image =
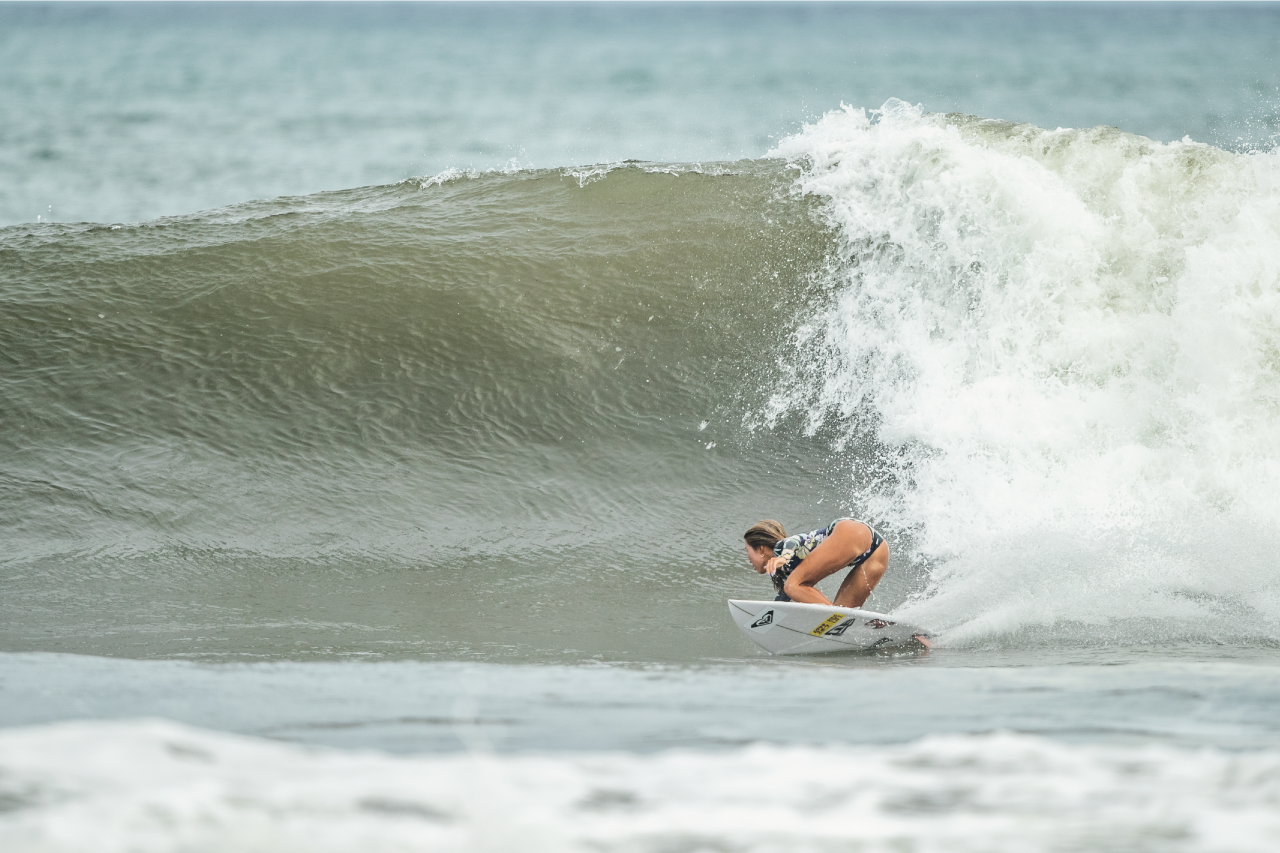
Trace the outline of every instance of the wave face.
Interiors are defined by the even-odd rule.
[[[1276,640],[1280,635],[1277,522],[1280,507],[1280,153],[1234,154],[1188,140],[1163,145],[1109,128],[1053,131],[963,116],[928,115],[893,100],[871,115],[849,108],[829,114],[773,152],[803,166],[799,189],[824,201],[826,218],[839,235],[841,259],[829,303],[811,313],[796,335],[795,380],[771,401],[770,413],[805,412],[811,429],[834,424],[846,440],[870,436],[896,451],[895,473],[867,495],[873,512],[915,533],[917,562],[929,573],[928,588],[901,612],[944,631],[954,644],[984,643],[1012,635],[1028,640]]]
[[[558,660],[588,657],[681,660],[749,653],[724,616],[723,599],[769,594],[740,558],[740,530],[763,515],[806,529],[848,512],[878,522],[895,544],[895,567],[870,603],[933,627],[949,645],[1280,641],[1275,559],[1280,498],[1280,202],[1277,153],[1235,154],[1187,141],[1165,145],[1107,128],[1051,131],[889,104],[879,112],[837,111],[779,145],[772,158],[703,169],[635,164],[579,170],[473,174],[276,201],[126,227],[44,225],[0,230],[0,298],[3,302],[0,458],[7,585],[0,627],[4,647],[140,655],[295,657],[358,654]]]
[[[817,202],[794,197],[781,163],[747,163],[706,171],[664,166],[468,175],[256,204],[136,226],[40,226],[0,231],[0,293],[3,300],[0,469],[6,497],[0,518],[13,594],[3,606],[6,645],[131,654],[292,655],[357,653],[479,655],[631,653],[704,653],[705,626],[722,622],[725,594],[763,591],[738,554],[740,532],[763,512],[810,517],[829,484],[793,472],[822,470],[825,447],[785,433],[750,435],[740,422],[772,394],[779,341],[790,333],[793,306],[811,301],[832,244],[830,231],[813,218]],[[677,625],[676,637],[632,635]],[[737,649],[728,632],[710,648]]]

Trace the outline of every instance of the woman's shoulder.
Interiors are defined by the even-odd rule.
[[[785,552],[789,551],[793,551],[803,543],[811,534],[798,533],[800,534],[793,534],[779,541],[775,545],[774,550],[775,554],[780,555]]]

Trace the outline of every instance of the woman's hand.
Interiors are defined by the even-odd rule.
[[[787,559],[783,557],[779,556],[778,557],[774,557],[767,561],[764,566],[764,572],[771,576],[775,574],[776,571],[787,563]]]

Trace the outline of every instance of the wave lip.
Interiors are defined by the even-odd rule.
[[[870,434],[902,460],[887,487],[870,499],[875,514],[917,538],[917,564],[932,574],[927,590],[903,611],[904,617],[944,629],[944,641],[965,645],[1016,634],[1019,641],[1201,640],[1243,642],[1280,641],[1280,595],[1275,568],[1280,495],[1280,152],[1235,154],[1189,140],[1163,144],[1108,128],[1050,130],[959,115],[930,115],[898,100],[870,114],[850,107],[831,113],[771,151],[798,166],[797,192],[820,199],[843,247],[830,305],[801,325],[789,388],[771,401],[771,415],[805,412],[811,430],[834,421],[849,438]]]

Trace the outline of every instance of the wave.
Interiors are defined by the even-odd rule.
[[[524,850],[822,850],[851,845],[864,850],[937,849],[1011,851],[1125,849],[1269,849],[1280,839],[1280,820],[1274,812],[1280,757],[1273,749],[1244,753],[1162,747],[1064,745],[1030,735],[938,736],[901,746],[802,748],[761,745],[719,752],[673,752],[650,756],[616,753],[517,755],[471,754],[398,758],[372,752],[343,753],[211,732],[159,721],[69,723],[0,732],[0,836],[7,849],[27,853],[85,849],[273,850],[430,849],[442,851],[517,848]]]
[[[137,552],[173,544],[309,555],[321,531],[341,530],[356,550],[417,557],[480,527],[494,534],[468,546],[483,551],[511,538],[537,548],[580,539],[583,525],[602,532],[611,518],[684,492],[684,501],[725,486],[707,446],[726,443],[725,422],[764,364],[776,305],[803,289],[825,249],[823,233],[787,195],[777,170],[747,164],[734,175],[668,174],[630,165],[593,176],[555,172],[477,175],[246,206],[208,215],[131,226],[10,229],[3,236],[5,295],[9,310],[2,345],[10,362],[3,406],[16,416],[6,439],[10,495],[27,510],[3,518],[18,558],[73,551]],[[428,520],[431,544],[401,538]],[[546,529],[558,513],[572,517],[562,529]],[[352,515],[375,537],[350,531]],[[536,536],[518,528],[522,520],[543,531]]]
[[[838,110],[784,142],[765,160],[703,166],[625,163],[570,170],[452,173],[391,186],[268,201],[137,225],[22,226],[0,230],[1,353],[1,525],[12,582],[0,637],[6,647],[155,654],[619,655],[658,659],[744,654],[722,613],[723,599],[768,594],[739,556],[741,529],[763,515],[803,528],[849,513],[878,522],[894,542],[896,564],[871,603],[935,628],[946,645],[1280,640],[1280,594],[1275,579],[1280,381],[1280,153],[1236,154],[1186,140],[1165,145],[1109,128],[1057,131],[888,104],[880,111]]]

